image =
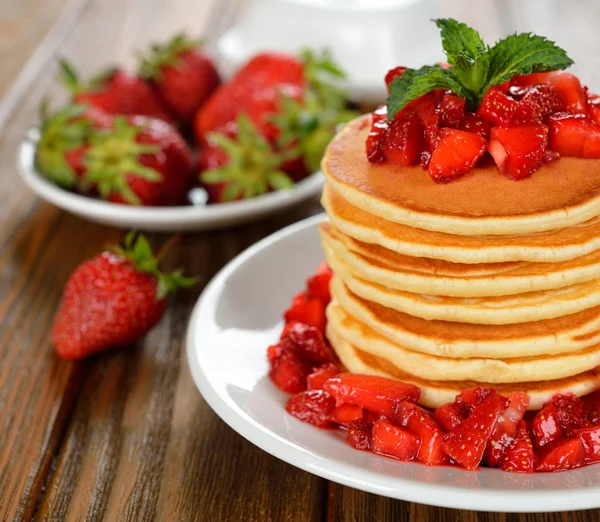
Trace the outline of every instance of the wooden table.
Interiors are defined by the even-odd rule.
[[[272,219],[229,230],[186,235],[173,254],[173,264],[180,264],[201,279],[197,288],[174,299],[160,325],[138,346],[75,364],[55,358],[49,339],[49,326],[67,276],[78,263],[98,252],[105,242],[119,240],[121,232],[82,221],[36,199],[17,178],[14,152],[27,129],[37,121],[37,105],[47,93],[58,103],[63,100],[54,81],[56,55],[63,55],[74,61],[85,74],[114,61],[132,65],[134,49],[182,28],[202,35],[210,44],[229,23],[238,6],[229,0],[2,0],[0,8],[0,317],[0,520],[90,520],[257,521],[497,521],[599,521],[600,510],[568,514],[530,515],[502,515],[448,510],[387,499],[331,483],[294,468],[257,449],[225,425],[205,404],[191,380],[183,347],[183,336],[191,308],[202,288],[222,265],[248,246],[281,227],[319,211],[317,201]],[[594,0],[576,1],[475,0],[447,2],[439,1],[440,14],[457,16],[479,28],[491,41],[513,30],[532,30],[558,40],[581,65],[579,72],[586,81],[600,89],[598,70],[600,5]]]

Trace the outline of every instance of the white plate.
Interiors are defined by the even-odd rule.
[[[284,409],[286,395],[276,389],[267,377],[266,347],[278,338],[282,325],[280,315],[323,258],[316,226],[324,216],[316,216],[288,227],[259,242],[241,254],[220,271],[203,293],[193,312],[187,335],[188,360],[194,380],[207,403],[231,427],[251,442],[271,454],[295,466],[324,478],[362,490],[403,500],[446,507],[487,511],[514,512],[562,511],[600,507],[600,464],[562,473],[523,475],[506,473],[495,469],[483,469],[476,473],[449,467],[428,467],[415,463],[405,463],[352,449],[337,432],[319,430],[288,415]]]
[[[220,69],[228,77],[251,57],[261,51],[270,50],[294,53],[305,46],[314,49],[329,49],[335,59],[347,73],[347,88],[351,98],[376,104],[383,103],[387,95],[384,78],[388,70],[399,65],[418,67],[424,64],[445,60],[439,41],[439,31],[430,20],[436,17],[438,8],[434,0],[253,0],[237,23],[218,39],[216,46]]]
[[[35,141],[37,132],[34,128],[21,144],[17,158],[18,169],[23,180],[39,197],[64,210],[91,221],[120,228],[133,228],[146,231],[167,231],[172,232],[213,229],[251,221],[276,213],[319,194],[323,184],[323,175],[318,172],[299,182],[291,189],[272,192],[262,196],[247,200],[203,206],[149,207],[139,207],[123,205],[94,199],[67,191],[50,182],[37,173],[34,167]]]

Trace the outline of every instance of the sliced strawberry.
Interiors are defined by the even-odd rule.
[[[465,112],[463,119],[457,127],[457,129],[472,133],[480,136],[486,140],[489,140],[492,125],[487,121],[480,117],[475,114],[469,112]]]
[[[309,299],[302,303],[295,304],[284,313],[284,318],[286,322],[295,321],[318,328],[321,332],[325,332],[326,323],[325,306],[321,300],[317,299]]]
[[[583,114],[557,113],[548,117],[547,121],[549,128],[549,145],[551,149],[565,156],[572,156],[586,158],[600,158],[600,126]]]
[[[531,433],[533,441],[538,448],[546,447],[557,440],[562,437],[563,433],[560,425],[558,410],[553,404],[546,406],[534,417],[531,423]]]
[[[419,118],[411,109],[405,109],[400,113],[391,121],[383,139],[381,147],[386,159],[393,163],[406,166],[411,164],[416,160],[420,153],[425,147],[425,137],[423,127]]]
[[[330,414],[330,420],[336,424],[345,425],[354,421],[363,420],[363,409],[359,406],[346,404],[334,408]]]
[[[307,294],[303,291],[295,295],[292,300],[292,307],[300,305],[306,302],[308,298]]]
[[[395,78],[400,77],[404,74],[404,71],[408,68],[404,66],[399,66],[390,70],[389,70],[385,76],[385,82],[387,86],[389,93],[390,86],[392,82]]]
[[[491,388],[486,388],[479,386],[472,388],[463,390],[460,394],[457,395],[455,401],[456,405],[462,409],[465,417],[470,416],[475,408],[477,406],[483,402],[489,396],[497,393],[497,391]]]
[[[519,75],[514,77],[510,80],[510,84],[522,87],[532,86],[540,84],[548,84],[553,76],[555,76],[560,73],[556,71],[545,73],[534,73],[527,75]]]
[[[464,175],[472,169],[485,152],[487,148],[487,142],[478,135],[463,131],[447,128],[443,128],[439,130],[440,140],[437,147],[433,152],[429,164],[429,173],[433,180],[438,183],[445,183]]]
[[[544,152],[543,159],[543,163],[545,164],[550,163],[559,159],[560,159],[560,154],[557,152],[550,149],[548,149]]]
[[[510,396],[510,405],[505,412],[503,412],[498,421],[486,448],[484,459],[489,466],[493,467],[499,464],[505,454],[505,451],[515,436],[519,422],[523,419],[530,401],[529,397],[524,393],[515,393]]]
[[[267,352],[267,358],[271,366],[275,363],[275,362],[281,355],[283,351],[283,347],[282,343],[278,343],[268,347]]]
[[[574,436],[578,437],[582,442],[585,449],[586,456],[585,463],[590,464],[600,462],[600,426],[596,426],[575,430],[574,432]]]
[[[348,443],[356,449],[363,450],[367,450],[371,448],[372,429],[372,425],[360,420],[359,420],[348,423],[347,434],[346,438]]]
[[[335,376],[340,373],[337,365],[333,363],[329,363],[318,367],[307,377],[307,386],[309,390],[316,389],[322,389],[325,382],[329,379]]]
[[[587,103],[588,115],[596,124],[600,124],[600,96],[592,93],[587,93]]]
[[[540,124],[529,124],[527,125],[516,125],[508,128],[498,127],[493,127],[491,131],[491,137],[489,145],[489,151],[500,171],[512,179],[517,180],[526,178],[541,167],[548,142],[548,127]]]
[[[448,403],[438,407],[434,413],[434,418],[440,425],[445,432],[450,432],[466,419],[467,417],[461,407],[460,407],[455,403]]]
[[[537,455],[537,459],[535,471],[546,472],[561,471],[580,467],[584,464],[586,456],[586,452],[583,444],[580,438],[572,439],[561,439],[543,451],[541,454]]]
[[[442,446],[445,453],[457,463],[469,470],[476,470],[481,462],[487,443],[501,414],[509,406],[509,400],[501,395],[496,393],[489,396],[473,410],[471,416],[464,421],[445,437]]]
[[[333,272],[331,268],[327,262],[325,261],[319,264],[316,271],[316,275],[327,274],[332,274]]]
[[[600,390],[597,391],[582,398],[586,408],[587,417],[590,423],[596,426],[600,424]]]
[[[564,110],[563,103],[552,86],[548,85],[537,85],[523,89],[524,95],[520,101],[511,121],[511,125],[541,123],[545,117],[553,113]]]
[[[420,396],[420,391],[418,387],[382,377],[348,373],[343,373],[330,379],[324,384],[323,388],[335,397],[337,406],[344,404],[358,405],[367,410],[380,413],[391,418],[394,414],[394,406],[402,401],[416,402]]]
[[[466,100],[465,98],[461,98],[451,93],[447,93],[443,97],[440,103],[439,111],[440,113],[440,125],[455,127],[459,125],[463,118]]]
[[[315,275],[307,280],[307,294],[309,299],[315,298],[321,300],[326,305],[330,302],[331,298],[329,286],[333,274],[331,273],[324,273]]]
[[[418,452],[420,443],[418,437],[408,431],[398,427],[383,419],[375,421],[372,432],[372,450],[376,453],[396,458],[400,460],[407,461],[413,460],[416,456]]]
[[[570,436],[573,430],[585,427],[588,423],[585,406],[581,399],[580,400],[574,393],[556,394],[550,402],[557,408],[559,423],[565,435]]]
[[[286,343],[301,357],[316,364],[322,364],[331,362],[331,355],[321,332],[317,327],[298,322],[288,328],[282,338],[282,342]]]
[[[505,471],[521,473],[532,473],[534,469],[534,453],[532,443],[527,428],[527,423],[521,420],[518,425],[515,437],[510,443],[500,464],[500,468]]]
[[[282,391],[289,393],[298,393],[306,390],[306,379],[311,371],[311,365],[305,361],[292,351],[283,350],[280,355],[272,364],[269,376],[274,384]]]
[[[386,159],[381,146],[383,138],[388,127],[387,118],[387,109],[385,104],[377,109],[372,114],[372,119],[371,130],[366,140],[366,151],[369,162],[374,163],[380,163]]]
[[[564,111],[575,114],[587,114],[587,106],[585,92],[578,78],[570,73],[560,73],[549,78],[549,83],[552,85],[560,99],[563,101]]]
[[[334,399],[327,393],[321,390],[309,390],[293,395],[287,402],[285,407],[287,412],[298,419],[302,421],[323,429],[332,427],[332,423],[329,419],[329,416],[334,407]]]
[[[504,94],[495,88],[490,88],[484,96],[477,110],[477,115],[489,122],[495,126],[507,126],[510,122],[517,109],[518,105],[517,101]]]
[[[413,403],[405,402],[401,402],[396,407],[396,414],[395,419],[399,425],[407,429],[412,433],[420,438],[420,446],[417,455],[417,459],[427,465],[440,465],[448,462],[448,458],[442,448],[443,435],[440,427],[428,412]]]
[[[430,92],[411,102],[408,107],[415,112],[422,124],[425,131],[427,148],[431,153],[436,147],[439,139],[438,134],[440,115],[438,109],[438,99],[434,93]]]

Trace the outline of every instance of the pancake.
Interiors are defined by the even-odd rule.
[[[597,344],[577,352],[547,356],[521,357],[509,359],[488,359],[480,357],[464,358],[455,358],[434,356],[413,351],[407,347],[392,342],[346,313],[340,305],[334,302],[327,310],[328,323],[333,331],[358,349],[388,361],[401,370],[417,377],[434,381],[460,381],[465,380],[486,381],[493,384],[506,383],[532,382],[559,379],[573,376],[600,366],[600,345]]]
[[[600,277],[600,250],[581,257],[559,263],[541,263],[519,262],[476,264],[467,265],[434,259],[412,257],[396,253],[379,246],[358,241],[344,234],[328,223],[321,223],[319,230],[324,246],[332,251],[334,255],[346,263],[353,272],[363,279],[379,282],[389,288],[424,294],[464,297],[475,297],[509,295],[541,290],[558,288]]]
[[[529,410],[538,410],[557,393],[565,393],[570,392],[582,397],[600,388],[600,367],[575,376],[557,380],[503,384],[493,384],[471,380],[465,381],[434,381],[426,379],[422,379],[404,372],[386,360],[358,349],[328,326],[327,334],[328,338],[346,369],[352,373],[378,375],[413,384],[421,388],[421,397],[419,403],[427,407],[434,408],[454,400],[456,395],[463,390],[478,386],[491,387],[506,395],[516,392],[526,392],[530,398]]]
[[[436,184],[420,166],[404,167],[385,163],[374,166],[366,159],[365,141],[370,129],[371,115],[365,115],[347,124],[330,143],[322,162],[322,170],[329,185],[353,205],[368,213],[392,222],[423,229],[460,235],[497,235],[528,234],[548,231],[574,226],[600,215],[600,160],[575,158],[567,158],[545,165],[531,177],[516,182],[502,175],[491,161],[489,166],[475,168],[465,176],[446,185]]]
[[[576,313],[589,308],[600,306],[600,278],[590,281],[557,289],[505,296],[468,298],[420,294],[391,289],[377,283],[360,278],[350,270],[349,266],[334,255],[331,250],[325,248],[326,259],[333,270],[350,290],[361,297],[397,311],[410,314],[423,319],[494,325],[514,324],[555,318]]]
[[[462,236],[446,233],[429,231],[395,223],[367,213],[357,207],[352,205],[326,185],[323,192],[322,202],[332,224],[343,233],[352,238],[365,243],[378,245],[397,253],[408,256],[437,259],[464,264],[499,263],[518,261],[543,262],[560,262],[580,257],[600,249],[600,219],[596,218],[572,227],[550,232],[520,236]]]
[[[430,321],[395,311],[364,299],[349,291],[339,278],[334,276],[331,283],[331,294],[344,311],[394,343],[422,353],[445,357],[477,357],[507,359],[514,357],[530,357],[538,355],[542,356],[580,351],[590,346],[600,343],[600,307],[592,308],[572,315],[544,321],[498,326],[439,321]]]

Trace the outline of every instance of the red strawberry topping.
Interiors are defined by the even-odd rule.
[[[390,122],[385,134],[381,147],[383,153],[386,159],[392,163],[406,166],[412,164],[420,154],[423,149],[425,140],[423,127],[419,118],[412,109],[407,109],[399,114]]]
[[[521,420],[518,425],[515,437],[508,446],[505,454],[500,464],[500,468],[505,471],[521,473],[532,473],[534,468],[534,453],[532,444],[529,435],[526,422]]]
[[[481,137],[476,134],[449,128],[442,128],[439,132],[440,140],[437,146],[433,152],[429,164],[429,174],[435,182],[444,183],[451,181],[465,174],[471,170],[487,149],[487,142]]]
[[[513,99],[495,88],[491,88],[485,94],[477,111],[477,115],[496,126],[505,126],[509,124],[518,107],[518,103]]]
[[[292,395],[286,404],[286,411],[303,422],[306,422],[323,429],[331,427],[331,423],[329,419],[329,415],[334,407],[334,399],[328,394],[321,390],[311,390]]]
[[[407,461],[413,460],[417,455],[419,448],[419,438],[408,431],[398,427],[384,419],[380,419],[374,423],[372,433],[372,450],[376,453],[396,458],[400,460]]]

